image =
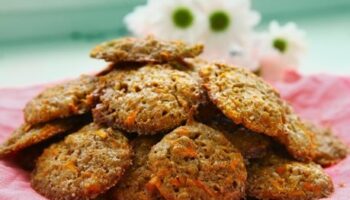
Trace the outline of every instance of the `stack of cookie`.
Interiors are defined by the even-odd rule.
[[[31,185],[37,192],[50,199],[185,199],[317,199],[329,196],[333,190],[332,180],[321,168],[335,164],[347,155],[347,148],[327,129],[319,128],[300,119],[286,102],[282,100],[276,90],[257,76],[244,69],[220,63],[213,63],[198,58],[204,47],[198,44],[191,45],[178,41],[159,41],[150,36],[146,38],[124,38],[104,43],[94,48],[90,56],[110,62],[109,66],[95,76],[82,76],[78,79],[48,88],[29,102],[24,109],[25,121],[0,148],[0,158],[11,159],[31,172]]]

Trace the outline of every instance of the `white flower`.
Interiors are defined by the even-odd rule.
[[[125,22],[129,30],[137,36],[143,36],[151,34],[158,38],[165,39],[181,39],[191,43],[197,42],[205,30],[202,25],[205,23],[205,15],[200,9],[195,0],[148,0],[146,5],[138,7],[131,13],[125,17]]]
[[[259,52],[257,48],[254,45],[253,41],[241,46],[236,44],[231,45],[231,46],[230,50],[225,58],[224,58],[227,63],[233,64],[239,67],[243,67],[248,69],[251,71],[257,71],[259,68]]]
[[[215,1],[209,0],[202,0],[198,2],[207,16],[206,30],[202,41],[206,46],[203,56],[208,59],[219,60],[242,67],[248,68],[253,71],[257,70],[259,65],[255,49],[252,42],[254,32],[253,27],[257,25],[260,19],[260,15],[251,9],[251,0],[219,0]]]
[[[235,65],[235,66],[249,69],[251,71],[257,71],[259,68],[259,52],[252,43],[249,43],[244,46],[239,45],[237,44],[233,44],[229,45],[229,50],[222,52],[224,51],[213,51],[209,54],[210,53],[206,53],[203,57],[204,59],[209,60],[220,62],[222,62]]]
[[[229,62],[239,66],[239,67],[243,67],[248,69],[251,71],[257,71],[259,68],[259,53],[258,48],[257,50],[251,41],[250,43],[248,43],[244,46],[239,46],[233,45],[231,50],[230,53],[230,57],[227,59]]]
[[[145,19],[146,16],[150,16],[151,13],[149,8],[146,6],[139,6],[135,8],[133,12],[125,16],[124,21],[127,27],[127,29],[135,35],[140,37],[145,36],[150,34],[151,30],[150,21]]]
[[[270,23],[268,36],[267,40],[268,44],[268,48],[270,48],[276,53],[280,55],[282,60],[287,64],[285,65],[294,66],[294,67],[299,64],[300,58],[305,52],[306,47],[305,40],[305,34],[302,30],[298,29],[295,23],[288,23],[284,26],[279,25],[276,21]]]
[[[205,35],[203,40],[209,50],[213,50],[217,51],[219,50],[226,51],[230,49],[232,44],[244,45],[247,41],[248,43],[254,27],[260,20],[260,15],[256,12],[251,9],[251,4],[250,0],[200,0],[199,3],[203,10],[207,14],[207,19]]]
[[[253,71],[258,69],[266,58],[273,57],[278,59],[281,67],[288,68],[292,66],[297,66],[305,47],[304,42],[304,33],[297,28],[295,24],[289,23],[284,26],[280,26],[277,22],[271,22],[269,31],[263,34],[257,34],[254,30],[260,19],[260,14],[251,9],[251,0],[148,0],[146,4],[138,7],[131,13],[126,16],[124,20],[129,30],[134,34],[138,36],[154,35],[156,37],[162,39],[180,39],[191,43],[200,42],[205,43],[205,50],[202,56],[206,59],[219,60],[227,62],[247,68]]]

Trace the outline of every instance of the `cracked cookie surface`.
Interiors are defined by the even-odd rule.
[[[316,156],[314,160],[314,162],[315,162],[325,167],[336,164],[337,163],[346,157],[349,152],[349,148],[338,138],[336,136],[332,131],[331,129],[317,126],[311,123],[305,123],[308,128],[315,133],[316,147]]]
[[[221,132],[215,130],[203,124],[192,122],[190,124],[177,128],[165,136],[162,140],[152,147],[149,157],[150,168],[153,174],[149,184],[156,188],[165,199],[240,199],[245,197],[245,183],[247,175],[242,155],[238,151],[224,136]]]
[[[24,109],[24,117],[26,122],[30,124],[35,124],[45,122],[59,118],[63,118],[75,115],[83,114],[89,112],[94,105],[94,98],[92,94],[96,87],[97,78],[92,76],[83,75],[78,79],[59,84],[52,87],[48,88],[38,95],[33,99],[27,103]]]
[[[31,176],[31,185],[36,191],[50,199],[65,199],[69,200],[92,199],[103,193],[116,184],[124,173],[124,172],[131,164],[131,160],[132,150],[126,138],[121,132],[106,128],[101,127],[91,122],[78,131],[65,137],[63,141],[57,143],[44,150],[43,154],[38,158],[35,168]]]
[[[258,133],[262,133],[272,137],[281,142],[296,159],[304,161],[309,161],[313,159],[315,151],[314,138],[313,133],[306,128],[297,116],[293,113],[291,109],[280,97],[278,92],[271,86],[259,77],[245,69],[223,64],[211,64],[200,69],[200,75],[203,80],[205,89],[207,90],[210,100],[230,119],[237,124],[241,124],[253,131]]]
[[[39,143],[48,139],[56,135],[65,133],[66,132],[77,127],[83,123],[84,119],[82,116],[78,116],[78,117],[62,119],[55,120],[44,124],[39,124],[32,126],[27,124],[23,124],[12,133],[11,137],[0,146],[0,157],[5,157],[16,153],[26,148]]]
[[[203,49],[203,45],[197,44],[191,45],[185,43],[181,41],[163,41],[157,40],[150,36],[145,38],[133,38],[131,37],[114,40],[103,43],[97,46],[92,50],[90,55],[94,58],[103,59],[108,62],[112,62],[116,63],[121,62],[145,62],[162,63],[172,61],[176,61],[181,60],[185,58],[192,58],[197,56],[202,53]]]
[[[192,108],[198,105],[202,97],[199,83],[187,73],[182,71],[177,70],[168,65],[147,65],[140,68],[127,68],[117,69],[103,77],[101,79],[104,88],[100,97],[100,102],[93,111],[94,121],[130,132],[136,132],[139,134],[153,134],[170,130],[179,126],[183,123],[190,117]]]
[[[269,153],[267,156],[252,163],[248,168],[247,195],[259,199],[270,199],[293,200],[307,200],[324,198],[330,195],[334,191],[332,180],[323,170],[319,165],[312,163],[303,163],[295,161],[286,157],[282,157],[278,154],[274,153]]]

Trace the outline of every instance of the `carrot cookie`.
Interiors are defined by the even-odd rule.
[[[110,128],[104,128],[92,123],[84,127],[75,133],[69,135],[62,141],[52,145],[48,148],[44,150],[43,154],[38,159],[36,165],[31,177],[31,183],[33,188],[40,193],[50,199],[92,199],[103,193],[116,184],[120,179],[124,172],[131,164],[131,158],[132,150],[128,143],[128,140],[123,136],[121,132],[113,130]]]
[[[248,172],[247,195],[259,199],[269,199],[292,200],[303,200],[318,199],[328,197],[333,191],[333,184],[331,179],[322,169],[319,165],[312,163],[300,163],[273,153],[269,153],[265,158],[252,162],[248,168]]]
[[[0,146],[0,158],[8,156],[16,153],[28,147],[46,140],[56,135],[61,134],[80,126],[84,122],[84,117],[79,116],[79,117],[70,118],[55,120],[44,124],[40,124],[32,126],[27,124],[24,124],[14,131],[9,139]]]
[[[101,85],[106,85],[100,97],[100,102],[93,111],[94,120],[99,123],[124,130],[128,132],[136,132],[140,134],[153,134],[170,130],[182,124],[188,119],[191,114],[190,110],[198,105],[202,97],[200,87],[197,81],[192,78],[188,73],[176,70],[167,65],[149,65],[139,68],[126,68],[118,69],[101,78]]]
[[[242,156],[224,136],[223,134],[203,124],[193,122],[192,124],[180,127],[171,132],[152,148],[149,157],[150,168],[153,174],[148,186],[156,188],[165,199],[240,199],[245,197],[245,183],[247,175]]]
[[[318,127],[315,125],[310,123],[306,123],[306,125],[309,129],[315,133],[316,147],[316,156],[314,160],[314,162],[326,167],[337,163],[346,157],[349,151],[347,146],[335,136],[331,129],[327,128]]]
[[[203,45],[198,44],[190,45],[185,43],[181,41],[163,41],[157,40],[150,36],[145,38],[133,38],[129,37],[105,42],[97,46],[92,50],[90,55],[94,58],[103,59],[108,62],[112,62],[116,63],[121,62],[150,62],[163,63],[165,62],[181,60],[185,58],[192,58],[197,56],[202,53],[203,49]]]
[[[68,117],[74,115],[83,114],[89,112],[94,105],[94,98],[92,94],[96,87],[97,79],[96,77],[88,76],[81,76],[79,79],[70,81],[66,83],[60,84],[47,89],[33,99],[26,105],[24,109],[24,113],[25,121],[29,124],[35,124],[45,122],[59,118],[63,118]]]
[[[223,64],[212,64],[201,69],[200,74],[203,80],[205,89],[206,89],[211,100],[227,117],[237,124],[242,124],[249,129],[258,133],[262,133],[275,138],[283,144],[295,158],[304,161],[308,161],[312,159],[314,155],[314,144],[312,132],[308,131],[302,124],[299,118],[295,116],[285,102],[282,101],[279,95],[271,86],[255,75],[247,70],[242,68],[238,68]]]

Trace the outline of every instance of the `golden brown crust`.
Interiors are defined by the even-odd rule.
[[[198,44],[192,45],[187,44],[181,41],[163,41],[157,40],[150,36],[145,38],[136,38],[128,37],[105,42],[97,46],[92,50],[90,55],[94,58],[103,59],[108,62],[118,63],[119,62],[144,62],[163,63],[165,62],[181,60],[185,58],[190,58],[195,57],[202,53],[203,49],[203,45]]]
[[[315,136],[313,132],[305,126],[301,119],[297,115],[293,113],[292,109],[286,103],[285,105],[286,113],[286,121],[284,125],[284,131],[281,136],[274,138],[278,141],[283,144],[295,159],[306,162],[310,161],[314,159],[316,155],[316,145]]]
[[[61,84],[51,87],[45,90],[33,99],[27,103],[24,109],[24,115],[25,121],[29,124],[36,124],[45,122],[53,120],[59,118],[63,118],[75,115],[83,114],[89,112],[94,105],[95,101],[93,93],[96,87],[97,79],[96,77],[88,76],[82,76],[78,79],[74,80]]]
[[[148,65],[140,68],[129,68],[117,69],[101,79],[102,85],[105,85],[100,98],[101,102],[93,111],[94,120],[99,123],[104,124],[130,132],[136,132],[140,134],[153,134],[161,132],[165,132],[183,124],[191,115],[190,110],[195,107],[200,103],[202,97],[200,87],[197,81],[187,73],[174,69],[168,65]]]
[[[209,97],[214,104],[229,118],[237,124],[243,124],[250,129],[257,132],[267,132],[271,135],[278,135],[284,124],[284,110],[281,106],[282,103],[278,93],[269,85],[259,78],[247,70],[222,64],[211,64],[201,69],[200,74],[203,80],[205,89],[208,91]]]
[[[244,197],[245,190],[246,172],[242,156],[224,136],[223,134],[203,124],[192,122],[191,124],[177,128],[166,136],[158,143],[154,146],[149,154],[149,162],[153,175],[149,185],[157,189],[165,199],[240,199]]]
[[[43,154],[37,159],[36,167],[31,176],[31,183],[33,188],[40,193],[50,199],[65,199],[69,200],[92,199],[103,193],[116,184],[124,173],[124,172],[131,164],[131,157],[132,151],[127,140],[121,133],[110,128],[104,128],[92,123],[84,127],[75,133],[69,135],[62,141],[52,145],[48,148],[44,150]]]
[[[269,199],[292,200],[307,200],[324,198],[330,195],[334,191],[332,180],[322,169],[319,165],[312,163],[303,163],[292,160],[271,152],[267,156],[252,163],[248,168],[248,175],[247,192],[248,196],[254,197],[258,199]]]
[[[336,164],[337,163],[346,157],[349,151],[348,147],[340,140],[334,134],[331,129],[319,127],[311,123],[305,123],[308,128],[315,133],[316,147],[317,147],[316,156],[314,160],[313,161],[325,167]]]
[[[82,124],[83,120],[85,122],[84,117],[78,117],[70,118],[55,120],[44,124],[40,124],[32,126],[27,124],[23,124],[12,133],[11,137],[0,146],[0,158],[9,156],[14,154],[28,147],[46,140],[56,135],[64,133],[77,127]]]
[[[151,172],[148,166],[148,154],[154,144],[155,145],[159,140],[158,137],[153,136],[153,137],[140,136],[131,142],[134,152],[133,164],[126,172],[116,187],[111,190],[112,199],[129,200],[143,200],[162,199],[159,194],[155,191],[151,191],[147,190],[147,184],[151,177]]]
[[[245,69],[222,64],[212,64],[201,69],[200,74],[203,80],[205,88],[208,92],[209,97],[214,104],[230,119],[237,124],[242,124],[249,129],[258,133],[263,133],[274,138],[286,146],[290,153],[297,159],[304,161],[308,161],[313,158],[315,149],[313,138],[313,133],[307,130],[303,125],[298,117],[294,114],[286,103],[282,101],[278,93],[267,83],[252,73]]]
[[[223,64],[211,63],[198,57],[204,46],[197,44],[192,45],[177,41],[160,41],[150,37],[145,38],[124,38],[103,43],[94,48],[91,53],[92,57],[111,62],[104,70],[92,76],[83,76],[78,79],[49,88],[30,101],[24,108],[25,124],[18,128],[9,140],[0,147],[0,157],[13,161],[29,170],[33,170],[31,176],[31,183],[33,188],[48,199],[67,200],[101,199],[180,200],[200,199],[205,200],[225,199],[229,200],[254,199],[309,200],[327,197],[334,191],[332,180],[318,164],[328,166],[336,163],[347,155],[347,147],[329,131],[303,122],[286,102],[282,100],[278,92],[262,79],[247,70]],[[122,131],[128,132],[126,137]]]

